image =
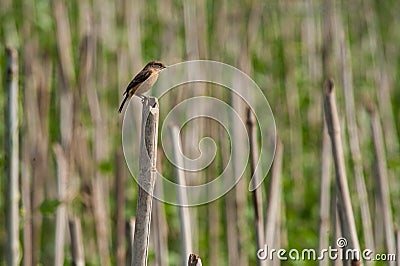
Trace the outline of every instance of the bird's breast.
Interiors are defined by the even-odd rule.
[[[158,76],[158,74],[152,74],[149,78],[140,85],[139,86],[135,92],[136,95],[140,95],[150,90],[151,88],[157,80]]]

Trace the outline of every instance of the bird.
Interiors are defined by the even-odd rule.
[[[159,61],[152,61],[147,63],[145,67],[134,77],[127,87],[123,95],[125,96],[119,108],[119,112],[120,114],[127,100],[134,95],[141,97],[142,101],[146,98],[142,94],[150,90],[157,80],[158,79],[158,75],[162,70],[166,68],[166,65]]]

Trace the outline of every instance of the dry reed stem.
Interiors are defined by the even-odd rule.
[[[159,110],[158,101],[156,98],[150,97],[143,102],[141,135],[139,164],[140,172],[138,182],[138,191],[136,213],[135,230],[133,242],[132,259],[131,266],[142,266],[147,265],[148,250],[150,230],[151,215],[153,196],[153,192],[155,183],[156,173],[157,144],[158,138],[158,126]]]
[[[18,56],[17,52],[14,48],[8,47],[6,48],[7,60],[7,72],[6,76],[7,96],[7,124],[6,128],[7,146],[6,152],[7,156],[7,219],[7,245],[6,259],[8,265],[18,265],[20,260],[19,239],[19,200],[20,196],[19,191],[19,150],[18,105]]]
[[[325,117],[329,135],[330,135],[332,152],[334,161],[336,176],[336,185],[337,191],[336,195],[337,199],[337,203],[343,236],[347,239],[349,245],[345,248],[358,249],[360,248],[358,240],[351,201],[346,174],[343,150],[341,138],[341,133],[339,119],[334,92],[334,84],[332,79],[325,81],[324,90],[324,103]]]
[[[163,202],[157,199],[153,198],[152,220],[151,220],[153,231],[154,251],[155,253],[156,265],[163,266],[169,265],[168,264],[168,226]],[[157,167],[158,171],[162,174],[162,160],[161,156],[162,152],[158,152]],[[154,190],[156,195],[161,195],[161,198],[164,193],[163,187],[156,184]]]
[[[256,172],[259,154],[257,138],[257,132],[256,121],[255,117],[250,108],[247,108],[247,125],[249,137],[250,147],[250,160],[251,178],[256,184],[259,183],[260,177],[259,171]],[[262,190],[263,186],[260,186],[252,192],[253,207],[254,213],[254,220],[256,243],[256,250],[263,248],[265,243],[264,236],[265,238],[263,209],[262,202],[263,204],[262,195]],[[266,264],[265,260],[257,260],[258,265],[264,265]]]
[[[366,247],[374,250],[374,241],[371,217],[366,184],[363,171],[362,158],[358,134],[355,103],[354,96],[351,58],[349,46],[345,33],[343,21],[338,10],[337,17],[337,33],[339,36],[339,60],[341,72],[342,84],[345,102],[346,118],[352,162],[353,162],[354,176],[361,212],[363,229]],[[367,261],[366,263],[369,265],[373,262]]]
[[[274,161],[272,165],[271,172],[271,176],[269,188],[268,209],[267,214],[266,229],[265,244],[269,247],[280,248],[275,246],[275,239],[274,239],[277,230],[281,230],[277,226],[276,222],[278,219],[277,215],[278,215],[281,202],[282,178],[283,149],[283,145],[280,139],[277,139],[276,146]]]
[[[186,193],[182,190],[178,188],[177,195],[177,201],[179,204],[179,216],[181,232],[181,254],[183,261],[184,266],[187,257],[193,249],[192,245],[193,245],[191,225],[190,222],[190,215],[188,207],[184,207],[188,204]],[[178,166],[183,166],[183,159],[181,153],[183,151],[178,127],[172,126],[170,129],[171,142],[173,147],[174,161]],[[185,173],[178,167],[174,168],[175,173],[176,183],[181,186],[186,186],[185,177]]]
[[[55,257],[54,265],[58,266],[62,266],[64,263],[64,251],[65,237],[67,218],[67,207],[65,202],[66,200],[67,190],[68,168],[68,162],[64,152],[60,144],[56,143],[53,147],[53,150],[56,158],[57,168],[57,180],[58,200],[61,202],[57,208],[56,217],[56,224],[55,243],[54,247]]]
[[[319,235],[319,250],[326,248],[328,248],[329,244],[330,212],[331,198],[331,163],[332,159],[330,143],[329,136],[327,130],[326,123],[324,123],[323,135],[322,148],[322,155],[321,170],[320,193],[320,201],[319,216],[320,220]],[[319,261],[319,266],[325,265],[329,265],[328,257],[323,259]]]
[[[125,162],[122,147],[119,147],[117,151],[115,159],[117,169],[116,170],[115,184],[116,202],[116,245],[115,243],[116,263],[118,265],[124,265],[126,262],[126,244],[125,246],[126,238],[125,213],[125,206],[126,208],[125,199],[125,189],[126,179]]]
[[[85,264],[84,251],[83,240],[81,224],[80,219],[76,217],[69,219],[69,228],[71,243],[71,253],[73,265],[78,266],[84,266]]]
[[[376,200],[377,206],[381,211],[383,215],[383,224],[385,237],[385,241],[386,251],[391,254],[394,254],[396,249],[395,240],[392,212],[390,198],[390,194],[386,161],[385,147],[384,142],[383,132],[379,116],[377,111],[372,103],[367,107],[369,112],[371,121],[371,128],[373,140],[376,162],[375,160],[376,176]]]

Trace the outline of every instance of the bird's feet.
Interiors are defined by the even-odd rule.
[[[138,96],[141,100],[142,104],[143,103],[147,100],[148,100],[148,97],[143,95],[138,95]]]

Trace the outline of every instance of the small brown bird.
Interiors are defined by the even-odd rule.
[[[144,100],[145,96],[141,95],[146,92],[151,89],[151,88],[155,83],[157,81],[159,72],[167,67],[161,62],[157,61],[151,61],[137,74],[129,84],[126,89],[124,93],[125,96],[119,108],[119,112],[121,112],[127,100],[134,95],[136,95]]]

